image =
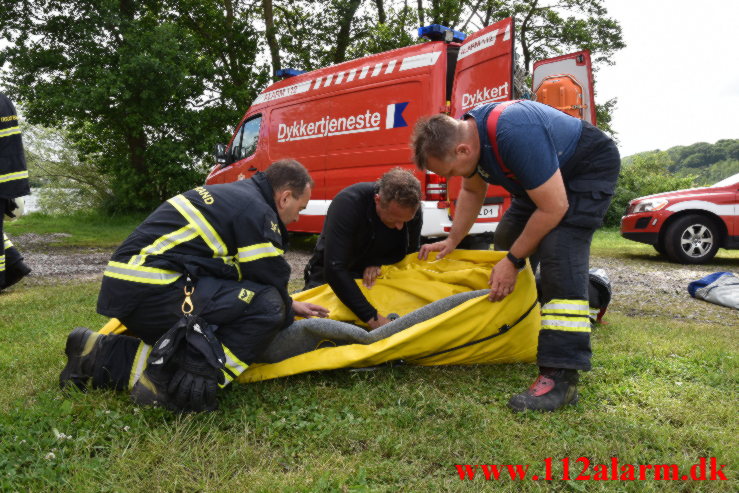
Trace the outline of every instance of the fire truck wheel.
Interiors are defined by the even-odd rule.
[[[707,217],[693,214],[680,218],[668,226],[665,237],[665,249],[668,257],[673,261],[685,264],[694,264],[705,263],[711,260],[718,251],[720,238],[719,230],[714,221]]]

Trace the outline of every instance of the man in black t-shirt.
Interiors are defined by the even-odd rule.
[[[421,190],[419,181],[410,171],[400,168],[395,168],[385,173],[376,183],[357,183],[342,190],[333,200],[328,209],[324,226],[313,255],[304,270],[305,290],[328,282],[339,299],[361,320],[367,323],[372,330],[388,323],[389,319],[370,304],[354,280],[362,278],[365,288],[371,288],[380,272],[380,266],[395,263],[403,259],[407,254],[418,250],[422,225]]]

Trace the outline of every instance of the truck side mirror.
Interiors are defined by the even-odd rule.
[[[226,151],[226,147],[224,143],[219,143],[215,145],[215,149],[214,151],[216,163],[222,166],[228,165]]]

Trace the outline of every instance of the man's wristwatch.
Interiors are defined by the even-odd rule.
[[[520,270],[524,268],[526,264],[526,259],[524,258],[520,259],[515,256],[509,251],[506,256],[511,262],[514,266],[516,269]]]

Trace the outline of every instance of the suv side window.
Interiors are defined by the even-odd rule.
[[[252,155],[256,149],[261,121],[262,119],[261,115],[257,115],[244,122],[233,141],[230,151],[233,162],[244,159]]]

